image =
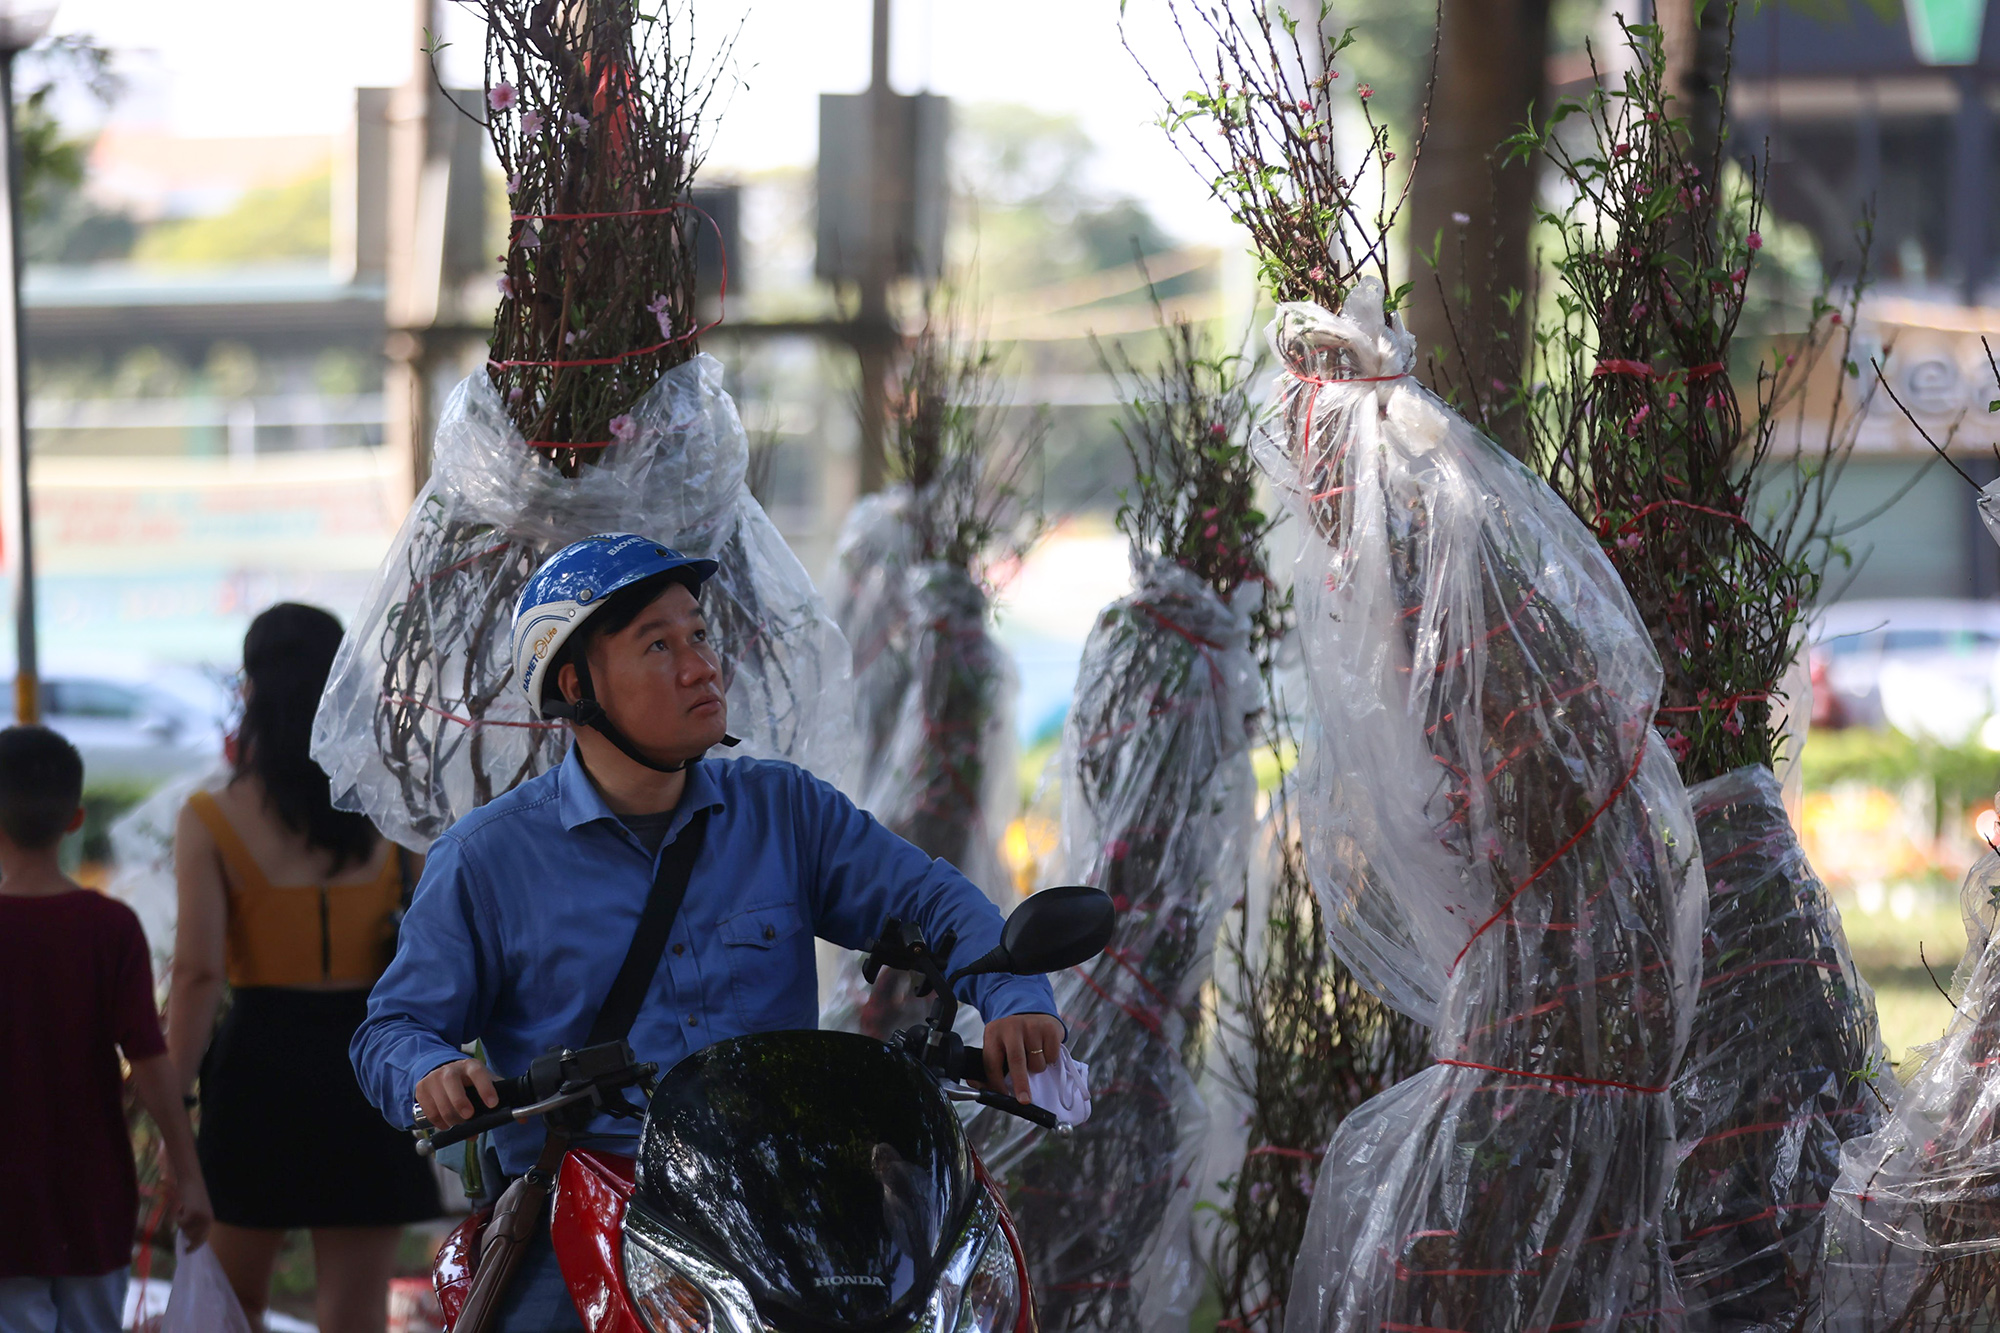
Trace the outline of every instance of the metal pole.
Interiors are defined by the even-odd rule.
[[[412,499],[429,476],[431,439],[430,386],[436,351],[429,329],[439,318],[441,274],[435,261],[443,248],[425,245],[425,226],[443,227],[443,196],[431,200],[436,217],[426,217],[425,189],[438,148],[437,108],[428,57],[417,53],[408,78],[392,93],[389,106],[388,223],[386,265],[385,443],[406,469]],[[428,34],[439,32],[442,6],[435,0],[411,0],[408,31],[413,48],[422,46]]]
[[[887,389],[892,339],[887,291],[897,262],[895,233],[898,221],[893,173],[898,143],[897,109],[889,80],[890,0],[874,0],[871,51],[871,82],[868,90],[870,125],[870,212],[866,267],[861,281],[858,350],[861,380],[860,409],[859,492],[866,494],[881,490],[886,481]]]
[[[1947,232],[1951,271],[1966,306],[1976,305],[1986,278],[1988,207],[1988,161],[1992,117],[1985,98],[1985,89],[1975,69],[1957,72],[1959,107],[1954,119],[1952,141],[1952,169]]]
[[[12,93],[15,49],[0,50],[0,126],[6,137],[6,162],[0,180],[5,199],[0,211],[0,271],[6,274],[4,294],[0,294],[0,500],[4,500],[4,516],[0,516],[0,539],[9,574],[16,633],[15,720],[23,725],[40,721],[28,440],[26,427],[24,355],[20,322],[19,157],[14,124]]]

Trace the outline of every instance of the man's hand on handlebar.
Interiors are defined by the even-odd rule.
[[[1065,1036],[1064,1024],[1052,1014],[1026,1013],[995,1020],[986,1025],[983,1040],[983,1053],[987,1087],[1011,1092],[1016,1100],[1032,1104],[1028,1079],[1029,1073],[1040,1073],[1054,1063]]]
[[[492,1073],[480,1060],[468,1058],[441,1065],[419,1080],[414,1089],[415,1099],[432,1127],[439,1130],[447,1129],[498,1105],[500,1099]]]

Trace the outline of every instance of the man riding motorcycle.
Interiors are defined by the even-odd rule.
[[[887,830],[828,784],[788,762],[703,758],[727,738],[722,668],[703,619],[699,591],[718,566],[634,534],[610,534],[577,541],[547,560],[524,588],[513,625],[514,674],[537,716],[571,722],[575,744],[562,764],[465,816],[435,842],[403,923],[394,961],[375,987],[350,1051],[363,1090],[393,1124],[407,1124],[413,1102],[441,1130],[497,1102],[489,1064],[461,1053],[475,1039],[501,1075],[518,1074],[550,1047],[582,1046],[606,1000],[664,862],[683,838],[696,849],[679,910],[628,1037],[639,1058],[665,1067],[726,1037],[817,1026],[815,935],[848,949],[865,948],[892,917],[919,924],[931,940],[956,935],[956,958],[978,959],[1001,940],[1002,916],[971,882]],[[989,974],[966,978],[954,990],[988,1019],[982,1043],[988,1083],[1030,1101],[1027,1077],[1055,1063],[1064,1034],[1045,978]],[[546,1238],[528,1250],[494,1326],[509,1333],[582,1329]],[[491,1134],[503,1172],[518,1177],[535,1164],[542,1134],[536,1126],[514,1125]],[[636,1125],[602,1116],[588,1128],[589,1142],[629,1152]]]

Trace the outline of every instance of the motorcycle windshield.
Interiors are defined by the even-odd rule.
[[[975,1196],[970,1153],[959,1123],[932,1077],[915,1060],[864,1036],[834,1032],[792,1031],[745,1036],[718,1043],[683,1060],[662,1078],[650,1105],[641,1141],[635,1204],[740,1277],[767,1318],[783,1327],[858,1329],[916,1317]]]

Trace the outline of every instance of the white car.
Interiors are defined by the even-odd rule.
[[[1815,666],[1824,666],[1823,680],[1837,718],[1850,725],[1896,725],[1898,729],[1947,741],[1964,740],[1994,709],[1994,672],[2000,660],[2000,602],[1945,599],[1882,599],[1833,603],[1816,613],[1810,635]]]
[[[194,674],[168,670],[140,680],[50,670],[41,681],[41,721],[76,745],[84,760],[87,786],[109,783],[150,787],[179,773],[213,764],[220,757],[229,714],[227,697],[222,689]],[[11,723],[14,712],[13,680],[0,681],[5,718]]]

